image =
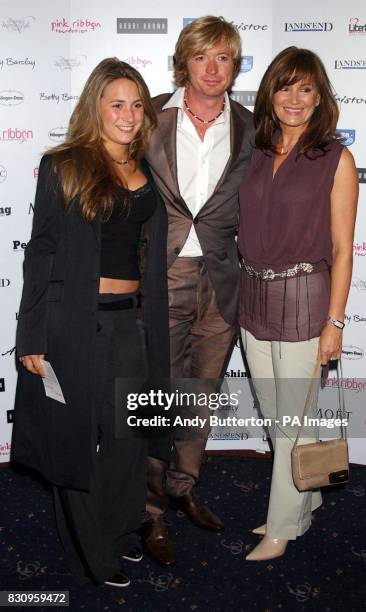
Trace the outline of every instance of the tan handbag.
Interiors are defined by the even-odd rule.
[[[320,361],[318,360],[314,370],[310,387],[306,399],[302,419],[302,424],[298,432],[291,454],[293,481],[299,491],[305,491],[327,486],[346,482],[349,477],[349,470],[348,449],[345,426],[341,425],[341,438],[300,445],[298,445],[301,430],[304,425],[305,418],[316,392],[319,376]],[[341,412],[341,420],[346,419],[343,388],[341,384],[342,380],[342,368],[339,360],[341,379],[339,376],[337,367],[338,383],[338,395]]]

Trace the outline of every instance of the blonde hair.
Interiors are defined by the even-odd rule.
[[[102,142],[102,125],[100,111],[100,101],[107,86],[116,79],[124,78],[132,81],[136,84],[143,104],[144,114],[142,127],[129,145],[129,158],[137,161],[142,158],[156,124],[156,116],[151,101],[149,90],[140,73],[128,64],[114,57],[104,59],[94,68],[85,85],[71,117],[65,142],[50,150],[53,169],[57,171],[66,206],[73,198],[78,197],[82,214],[87,221],[91,221],[99,214],[104,218],[108,218],[112,212],[115,193],[115,185],[120,181]]]
[[[241,56],[241,39],[237,29],[222,17],[212,16],[208,16],[200,17],[183,28],[176,44],[174,58],[174,72],[175,82],[178,87],[186,85],[189,80],[187,66],[188,59],[196,54],[207,51],[212,48],[223,39],[231,51],[234,64],[232,83],[240,72]]]

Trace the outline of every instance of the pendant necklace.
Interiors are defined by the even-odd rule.
[[[111,158],[113,162],[118,164],[119,165],[126,165],[128,164],[130,160],[129,159],[125,160],[118,160],[111,157]]]
[[[225,107],[225,100],[224,98],[223,103],[220,111],[216,116],[211,119],[207,120],[205,120],[196,115],[188,105],[186,96],[184,96],[184,104],[187,111],[196,119],[201,123],[206,125],[210,124],[220,117],[224,111]]]

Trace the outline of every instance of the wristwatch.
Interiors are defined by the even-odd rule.
[[[340,329],[342,329],[345,327],[345,323],[344,322],[334,318],[330,315],[328,315],[328,321],[329,321],[336,327]]]

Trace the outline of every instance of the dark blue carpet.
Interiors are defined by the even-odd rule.
[[[345,487],[325,491],[323,507],[316,512],[311,530],[295,542],[290,543],[284,557],[267,562],[245,562],[245,553],[260,540],[249,529],[265,521],[271,464],[268,459],[215,456],[209,458],[203,468],[199,490],[201,497],[226,521],[226,530],[220,535],[196,529],[182,513],[169,512],[168,520],[175,538],[179,556],[177,564],[171,569],[164,569],[146,558],[140,563],[125,563],[132,585],[125,589],[76,585],[63,559],[63,553],[56,534],[51,496],[48,490],[37,480],[6,468],[0,470],[1,513],[0,524],[1,558],[1,590],[70,590],[70,610],[138,612],[172,611],[243,612],[307,611],[326,612],[360,612],[366,610],[366,514],[365,502],[366,468],[354,466],[350,483]]]

